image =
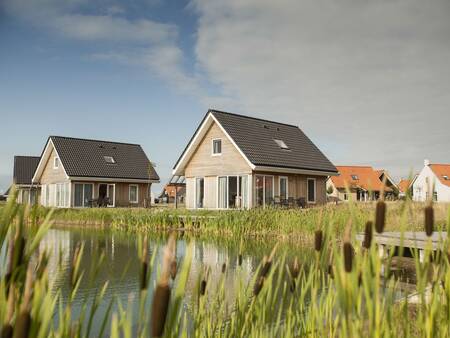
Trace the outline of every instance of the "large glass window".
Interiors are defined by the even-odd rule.
[[[238,176],[218,177],[218,207],[222,209],[231,208],[248,208],[248,175]]]
[[[241,176],[239,177],[240,197],[240,207],[243,208],[247,209],[248,207],[248,176]]]
[[[312,203],[316,202],[316,180],[311,178],[312,179],[308,178],[307,181],[307,194],[308,202]]]
[[[74,185],[74,206],[77,207],[87,207],[92,199],[93,195],[93,188],[92,184],[78,184],[78,183]]]
[[[132,203],[138,203],[138,186],[136,185],[130,185],[129,188],[129,202]]]
[[[218,208],[223,209],[227,208],[227,177],[219,177],[218,180]]]
[[[279,189],[280,199],[283,200],[287,200],[288,198],[288,178],[286,177],[280,177],[279,180]]]
[[[196,208],[203,208],[204,206],[204,178],[197,178],[196,181]]]
[[[273,176],[260,175],[256,175],[255,189],[256,203],[257,206],[261,206],[263,207],[272,205],[274,196],[273,185],[274,180]]]
[[[238,184],[238,178],[235,176],[230,176],[228,179],[228,207],[231,208],[235,208],[239,205],[236,205],[240,202],[237,200],[238,196],[238,187],[237,182]]]

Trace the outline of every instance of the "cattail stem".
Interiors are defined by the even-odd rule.
[[[377,233],[381,233],[384,231],[386,214],[386,205],[384,201],[378,201],[376,205],[376,209],[375,226]]]

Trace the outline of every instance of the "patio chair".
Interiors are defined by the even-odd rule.
[[[297,206],[301,208],[305,208],[306,206],[306,201],[304,197],[299,197],[301,198],[298,198],[296,202],[297,202]]]

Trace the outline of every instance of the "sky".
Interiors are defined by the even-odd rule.
[[[446,0],[278,0],[185,0],[0,0],[0,191],[6,189],[12,180],[13,155],[40,155],[48,135],[57,135],[139,143],[154,163],[163,183],[170,179],[172,167],[209,107],[213,108],[298,125],[319,147],[335,165],[367,165],[388,170],[397,180],[420,170],[425,158],[435,163],[450,163],[450,2]],[[161,184],[152,188],[159,193]]]

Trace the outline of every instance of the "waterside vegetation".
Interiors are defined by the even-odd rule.
[[[130,298],[128,305],[112,299],[102,320],[100,335],[109,334],[113,337],[152,336],[156,337],[203,336],[246,337],[282,336],[287,337],[314,336],[318,337],[393,336],[443,337],[450,335],[450,256],[447,243],[442,243],[442,249],[432,258],[431,250],[426,250],[424,262],[420,262],[417,253],[414,253],[416,284],[415,304],[411,304],[408,297],[398,298],[399,279],[391,270],[392,256],[380,258],[372,239],[374,231],[381,232],[389,228],[386,218],[390,208],[383,202],[378,202],[376,209],[364,226],[366,238],[362,244],[354,240],[355,229],[354,222],[365,210],[349,209],[346,217],[341,214],[343,225],[332,227],[329,218],[317,211],[316,222],[309,225],[314,239],[314,258],[306,260],[302,257],[287,259],[281,254],[277,244],[263,259],[258,270],[248,283],[241,278],[239,271],[232,276],[228,276],[227,266],[223,264],[221,280],[211,280],[208,269],[199,273],[194,292],[196,301],[187,303],[185,297],[192,259],[193,249],[188,248],[182,260],[176,261],[175,233],[169,238],[161,260],[156,260],[154,255],[149,255],[145,235],[138,236],[138,248],[141,264],[140,275],[136,276],[141,286],[137,299]],[[54,215],[50,212],[42,219],[39,210],[21,209],[11,201],[1,212],[0,245],[4,256],[6,271],[0,275],[0,319],[2,337],[89,337],[92,322],[99,305],[104,301],[102,296],[109,283],[103,285],[91,306],[83,306],[80,314],[72,314],[72,306],[76,299],[81,280],[95,274],[95,268],[91,272],[83,271],[79,265],[84,249],[81,245],[71,259],[71,293],[68,302],[62,302],[59,291],[50,289],[49,283],[48,252],[38,250],[39,243],[51,225]],[[434,208],[428,207],[420,229],[430,233],[436,229]],[[231,278],[236,287],[237,294],[230,299],[224,282],[225,278]],[[132,301],[139,303],[138,326],[132,326]],[[151,271],[158,271],[157,283],[150,283]],[[102,265],[102,255],[91,258],[96,266]],[[403,228],[407,225],[405,216],[399,228]]]

